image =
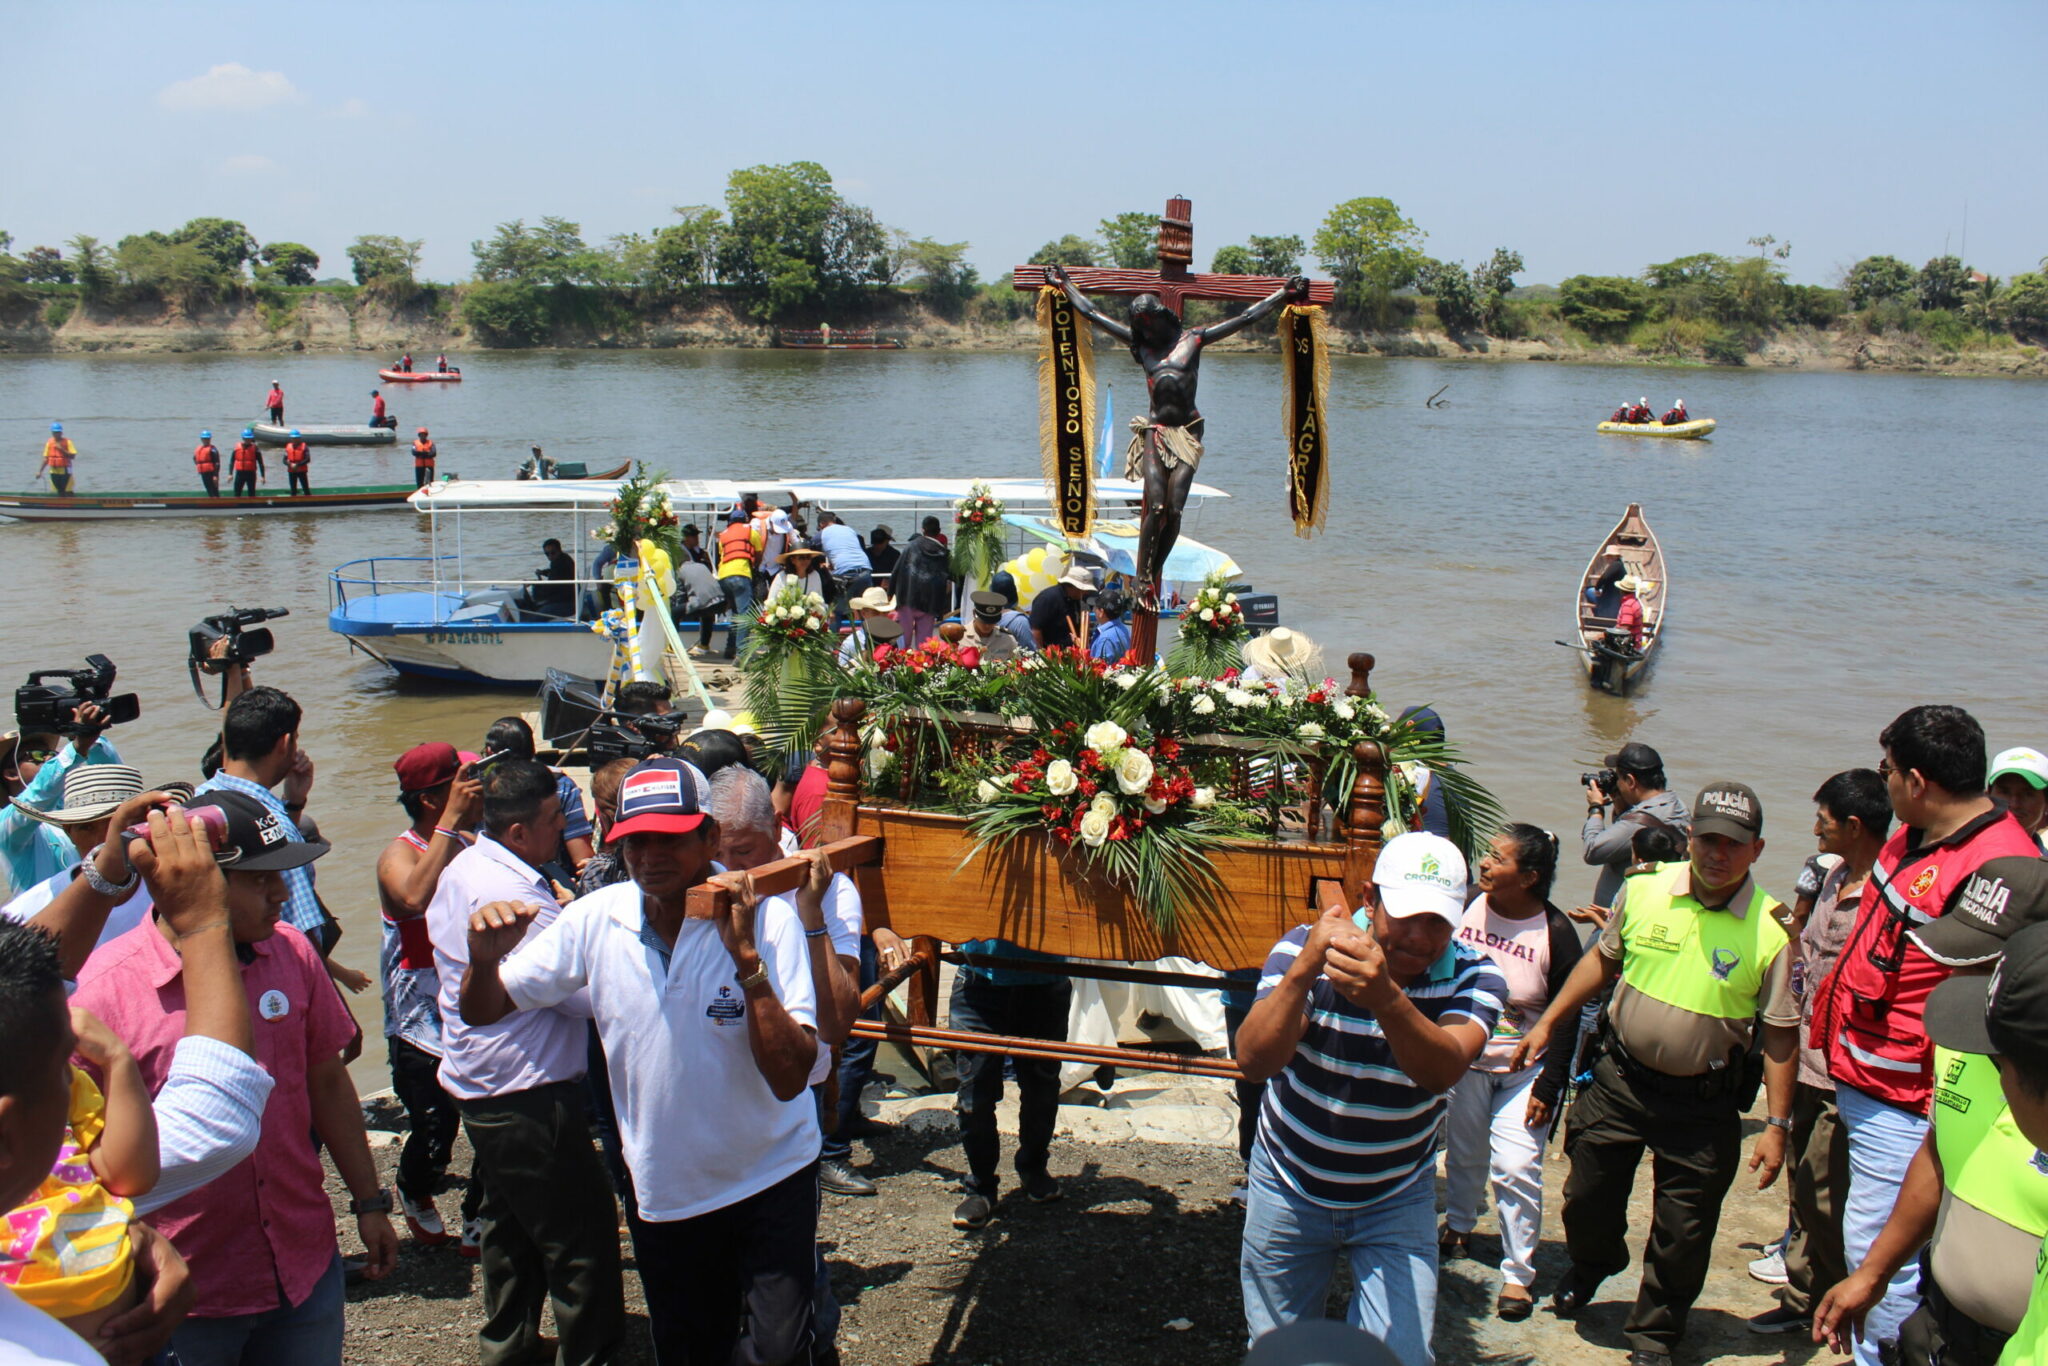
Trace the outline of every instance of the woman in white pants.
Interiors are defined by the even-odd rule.
[[[1480,893],[1468,906],[1457,937],[1494,959],[1507,979],[1510,993],[1491,1038],[1452,1095],[1447,1123],[1447,1212],[1439,1243],[1443,1259],[1464,1255],[1477,1216],[1482,1184],[1490,1177],[1502,1245],[1502,1288],[1495,1308],[1499,1318],[1525,1320],[1532,1310],[1533,1257],[1540,1237],[1543,1186],[1542,1155],[1549,1127],[1566,1083],[1576,1040],[1577,1016],[1571,1023],[1571,1037],[1557,1033],[1544,1057],[1519,1071],[1510,1070],[1510,1058],[1526,1028],[1539,1018],[1581,957],[1581,943],[1569,919],[1547,900],[1558,863],[1557,837],[1529,824],[1506,825],[1479,862],[1476,885]]]

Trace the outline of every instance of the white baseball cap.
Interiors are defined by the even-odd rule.
[[[1371,875],[1382,906],[1390,917],[1400,918],[1435,913],[1455,927],[1462,922],[1468,887],[1468,872],[1465,858],[1456,845],[1440,836],[1419,831],[1401,834],[1383,846]]]
[[[2019,775],[2036,789],[2048,788],[2048,758],[2040,750],[2025,746],[2006,749],[1993,758],[1986,785],[2005,775]]]

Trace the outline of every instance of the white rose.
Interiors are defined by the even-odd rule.
[[[1231,688],[1224,693],[1225,700],[1235,707],[1247,707],[1253,705],[1253,695],[1243,689]]]
[[[1102,753],[1123,747],[1128,738],[1127,732],[1114,722],[1102,721],[1090,726],[1084,737],[1086,747]]]
[[[1194,807],[1200,809],[1213,807],[1216,800],[1215,790],[1211,787],[1198,787],[1193,790],[1190,799],[1190,804]]]
[[[1112,676],[1112,682],[1121,689],[1128,690],[1137,684],[1140,676],[1134,673],[1125,672]]]
[[[982,780],[977,784],[976,793],[977,799],[984,804],[992,802],[998,796],[998,790],[990,781]]]
[[[1164,812],[1167,808],[1167,804],[1163,801],[1148,797],[1143,800],[1143,807],[1147,813],[1155,816]]]
[[[1295,733],[1300,737],[1313,739],[1322,738],[1325,734],[1324,728],[1319,724],[1311,722],[1300,725]]]
[[[1214,610],[1209,608],[1203,608],[1200,614],[1200,619],[1206,622],[1213,621],[1215,616]]]
[[[1348,699],[1340,698],[1333,704],[1333,712],[1340,720],[1349,721],[1354,719],[1356,712],[1355,706]]]
[[[1114,798],[1106,792],[1098,792],[1089,805],[1089,811],[1101,814],[1107,818],[1113,818],[1117,813],[1117,804]]]
[[[1227,596],[1227,602],[1232,605],[1238,604],[1239,600],[1239,596],[1233,593]]]
[[[805,620],[805,624],[808,629],[817,630],[821,628],[822,624],[821,619],[816,616],[808,616]]]
[[[1083,843],[1091,847],[1100,847],[1108,840],[1113,816],[1099,809],[1091,807],[1082,817],[1079,823],[1078,832]]]
[[[1045,778],[1046,786],[1054,795],[1063,796],[1071,794],[1077,788],[1077,779],[1070,761],[1059,759],[1048,765]]]
[[[1115,766],[1115,773],[1118,786],[1127,795],[1136,795],[1145,791],[1154,777],[1154,765],[1149,755],[1140,750],[1133,748],[1125,750]]]
[[[1215,704],[1213,698],[1206,694],[1199,694],[1193,699],[1192,710],[1196,714],[1207,715],[1215,712]]]

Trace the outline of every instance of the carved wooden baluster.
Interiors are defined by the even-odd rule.
[[[963,638],[965,633],[964,624],[959,622],[948,622],[938,626],[937,633],[940,638],[950,645],[957,647]]]
[[[832,724],[827,734],[826,746],[828,766],[828,795],[857,801],[861,794],[861,752],[860,723],[866,708],[865,701],[855,696],[836,700],[831,707]]]
[[[1386,816],[1385,800],[1386,752],[1377,741],[1362,740],[1353,745],[1356,772],[1346,811],[1345,840],[1349,850],[1346,858],[1344,882],[1354,906],[1362,905],[1364,892],[1383,843],[1383,827]],[[1355,671],[1358,656],[1353,656]]]
[[[1348,655],[1347,662],[1353,676],[1345,691],[1347,696],[1364,699],[1371,696],[1370,675],[1376,664],[1376,659],[1371,653],[1357,652]]]

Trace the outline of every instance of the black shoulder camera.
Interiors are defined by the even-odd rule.
[[[16,689],[15,706],[17,722],[22,734],[45,733],[74,736],[92,729],[79,723],[77,713],[86,703],[98,704],[107,715],[110,724],[133,721],[140,716],[139,698],[133,693],[109,696],[116,676],[116,665],[105,655],[89,655],[83,670],[43,670],[30,673],[28,683]],[[58,684],[46,680],[64,680]]]
[[[615,759],[626,758],[637,762],[672,750],[684,720],[681,713],[624,716],[617,713],[606,713],[587,730],[584,746],[589,763],[593,768]]]
[[[268,629],[245,629],[255,624],[289,615],[289,608],[231,608],[226,613],[206,617],[189,631],[190,659],[195,666],[206,667],[209,662],[209,653],[216,642],[225,639],[228,643],[225,653],[217,663],[223,666],[246,664],[276,648],[274,634]]]
[[[1612,797],[1618,784],[1618,775],[1614,769],[1608,768],[1593,772],[1580,774],[1581,787],[1590,788],[1597,786],[1602,793]]]

